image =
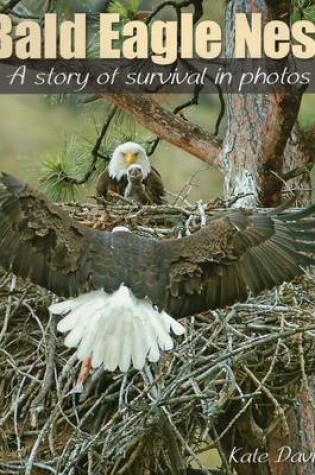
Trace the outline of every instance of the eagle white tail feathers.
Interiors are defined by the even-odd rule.
[[[170,335],[171,331],[176,335],[181,335],[185,332],[184,327],[165,312],[160,312],[153,307],[149,299],[138,300],[126,286],[122,285],[115,293],[108,294],[102,290],[84,294],[77,298],[51,305],[49,309],[51,313],[58,315],[68,314],[58,323],[58,330],[63,333],[69,332],[65,339],[65,345],[72,348],[77,347],[77,355],[80,360],[91,356],[93,368],[103,364],[105,369],[112,371],[119,367],[121,371],[127,371],[131,364],[137,369],[142,369],[145,363],[146,357],[149,361],[157,362],[161,351],[173,349],[174,344]]]

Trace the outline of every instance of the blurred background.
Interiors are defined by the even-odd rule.
[[[0,162],[2,170],[15,174],[38,186],[40,177],[50,163],[64,158],[74,164],[68,172],[81,176],[91,159],[90,153],[106,115],[107,105],[103,102],[72,108],[66,105],[49,106],[41,97],[31,96],[0,96],[1,115],[0,120]],[[191,190],[189,200],[201,199],[207,200],[221,194],[221,174],[194,157],[162,141],[150,160],[160,172],[168,190],[175,194]],[[153,137],[145,130],[141,129],[125,113],[122,120],[117,119],[120,125],[115,124],[110,131],[110,143],[107,149],[111,150],[122,141],[131,139],[139,142]],[[198,110],[194,107],[185,112],[185,116],[195,122],[202,125],[212,133],[219,107],[214,96],[209,98],[201,98],[202,105]],[[79,191],[79,196],[86,191],[90,192],[90,188]],[[167,98],[163,102],[178,102]]]

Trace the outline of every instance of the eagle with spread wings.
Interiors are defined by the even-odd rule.
[[[182,334],[184,330],[178,318],[244,301],[250,292],[255,294],[292,279],[303,272],[302,267],[315,263],[311,255],[315,250],[315,219],[311,217],[315,205],[299,211],[288,211],[284,206],[267,213],[256,210],[227,210],[209,218],[207,225],[192,235],[180,239],[158,240],[123,231],[107,232],[88,228],[72,219],[61,209],[52,203],[40,192],[33,189],[14,177],[3,173],[0,177],[0,266],[67,299],[50,307],[52,313],[65,316],[58,324],[59,330],[67,333],[65,344],[76,348],[79,359],[90,358],[94,367],[101,365],[110,370],[117,368],[126,371],[132,363],[135,368],[142,368],[146,359],[157,362],[161,350],[171,349],[174,343],[169,333]]]

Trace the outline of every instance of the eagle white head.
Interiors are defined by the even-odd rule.
[[[151,167],[149,159],[143,147],[137,143],[131,142],[126,142],[126,143],[119,145],[114,151],[108,167],[108,171],[111,178],[115,178],[116,180],[120,180],[123,176],[127,175],[127,171],[130,165],[136,164],[140,166],[142,170],[144,179],[147,177],[151,170]]]

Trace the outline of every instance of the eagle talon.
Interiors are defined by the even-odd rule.
[[[68,392],[66,396],[68,396],[74,394],[82,394],[84,388],[83,387],[83,383],[76,383],[76,385],[71,389],[72,390]]]

